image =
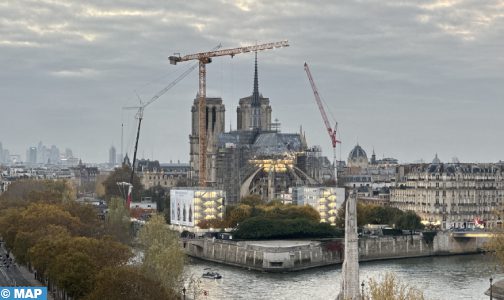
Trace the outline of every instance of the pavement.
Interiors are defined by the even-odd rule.
[[[27,269],[26,267],[15,264],[15,258],[10,252],[9,257],[12,261],[7,258],[7,252],[3,246],[3,242],[0,248],[0,286],[46,286],[37,280],[36,281],[34,274]],[[50,293],[48,293],[47,300],[52,300],[54,299]],[[5,258],[6,264],[3,263]],[[7,265],[9,266],[7,269]]]

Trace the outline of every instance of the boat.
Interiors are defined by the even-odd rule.
[[[216,279],[221,279],[222,277],[219,273],[215,272],[207,272],[202,275],[203,278]]]

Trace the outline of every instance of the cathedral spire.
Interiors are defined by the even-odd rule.
[[[252,103],[251,103],[253,107],[260,107],[259,87],[258,86],[258,69],[257,56],[257,52],[255,52],[255,63],[254,78],[254,82],[252,98]]]

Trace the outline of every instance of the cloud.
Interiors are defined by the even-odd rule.
[[[402,160],[432,157],[433,147],[441,151],[452,151],[449,145],[440,144],[432,135],[451,134],[461,127],[474,136],[460,137],[460,141],[474,138],[470,146],[444,156],[458,156],[480,161],[502,159],[496,149],[504,147],[500,141],[485,154],[471,145],[488,144],[477,131],[499,136],[499,129],[487,124],[500,122],[495,112],[503,111],[504,23],[504,1],[372,0],[314,1],[286,0],[136,1],[132,0],[108,1],[19,0],[0,3],[0,72],[2,103],[12,111],[0,119],[0,136],[4,145],[24,154],[26,148],[42,139],[48,143],[74,148],[86,160],[105,161],[110,143],[119,144],[121,122],[136,129],[134,118],[127,119],[120,107],[137,104],[136,91],[144,98],[149,98],[173,80],[188,64],[170,65],[167,57],[177,51],[183,55],[208,50],[220,43],[229,47],[288,39],[291,47],[261,52],[259,56],[261,93],[271,98],[274,116],[282,120],[284,131],[297,131],[302,122],[311,143],[324,145],[327,155],[330,150],[302,65],[308,61],[320,90],[337,117],[344,136],[343,151],[349,151],[357,135],[362,144],[373,144],[379,152],[392,153]],[[197,90],[197,76],[194,72],[152,105],[152,111],[147,111],[140,145],[147,154],[153,150],[163,162],[172,159],[188,160],[187,136],[190,131],[190,106]],[[207,68],[208,90],[225,99],[228,123],[236,124],[234,112],[238,99],[251,93],[253,55],[216,58]],[[489,118],[467,129],[471,113]],[[6,131],[19,115],[25,116],[26,125]],[[450,113],[464,117],[443,122]],[[60,123],[72,118],[79,118],[73,123]]]

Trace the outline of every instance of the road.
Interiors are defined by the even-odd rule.
[[[2,244],[0,248],[0,286],[28,286],[41,285],[36,283],[34,280],[29,280],[24,276],[16,264],[11,254],[10,257],[12,259],[12,263],[6,263],[10,266],[7,268],[3,262],[6,257],[7,253]]]

